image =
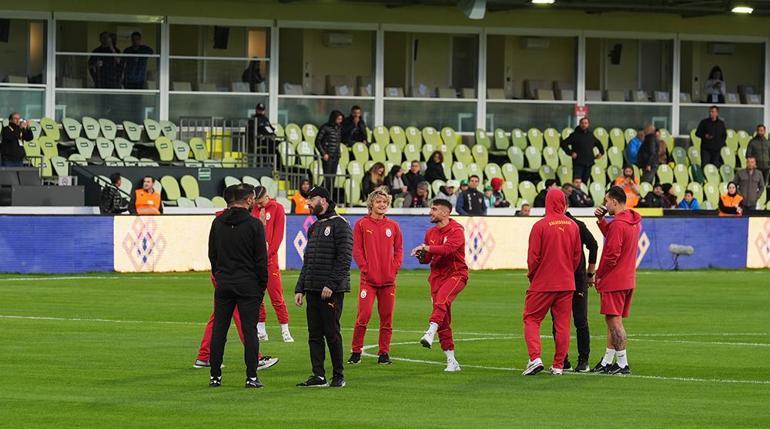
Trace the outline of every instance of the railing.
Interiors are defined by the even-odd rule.
[[[189,142],[193,138],[201,138],[210,150],[211,158],[217,160],[226,160],[238,167],[268,167],[273,168],[278,164],[275,149],[279,141],[273,136],[258,135],[252,118],[245,118],[229,119],[213,117],[181,117],[179,130],[181,139]],[[237,158],[232,157],[235,153],[239,154]]]

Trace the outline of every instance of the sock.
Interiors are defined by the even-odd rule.
[[[444,352],[446,356],[448,361],[456,360],[455,359],[454,350],[445,350]]]
[[[438,328],[438,324],[434,322],[430,322],[429,329],[428,327],[428,332],[434,334],[437,332]]]
[[[282,332],[289,332],[289,325],[287,324],[281,324],[280,327]]]
[[[607,348],[604,356],[601,362],[603,366],[604,365],[611,365],[612,363],[616,353],[615,349]]]
[[[258,322],[257,326],[259,334],[260,333],[266,333],[266,323],[264,322]]]
[[[616,352],[617,363],[619,367],[624,368],[628,366],[627,355],[627,354],[626,350],[621,350]]]

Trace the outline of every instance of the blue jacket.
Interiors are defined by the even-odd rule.
[[[682,199],[680,203],[678,204],[677,208],[681,209],[692,210],[698,210],[700,209],[699,204],[697,199],[693,199],[689,205],[686,201],[686,200]]]
[[[636,164],[637,160],[637,156],[642,143],[638,137],[633,137],[629,142],[626,149],[626,155],[628,159],[631,164]]]

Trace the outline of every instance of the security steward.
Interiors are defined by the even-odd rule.
[[[155,178],[146,175],[142,180],[142,188],[135,191],[129,206],[129,210],[132,215],[159,215],[163,213],[163,208],[160,193],[154,191]]]
[[[212,272],[217,284],[214,295],[214,321],[210,354],[210,387],[220,387],[222,380],[221,368],[227,334],[236,305],[241,318],[245,352],[244,356],[246,367],[246,388],[259,388],[263,387],[257,376],[259,345],[257,333],[257,322],[260,306],[263,300],[268,280],[266,236],[263,225],[259,220],[251,216],[251,210],[255,202],[254,188],[248,184],[231,185],[225,190],[224,197],[228,205],[227,209],[212,222],[209,238],[209,258]]]
[[[266,106],[262,103],[258,103],[255,108],[255,116],[249,120],[247,124],[247,128],[249,147],[253,152],[262,155],[271,155],[275,153],[276,146],[275,137],[275,129],[270,122],[266,114]]]
[[[352,257],[353,240],[352,231],[347,220],[337,214],[335,210],[335,203],[331,198],[328,190],[322,187],[313,187],[308,194],[308,206],[311,212],[317,219],[308,230],[308,239],[304,254],[303,266],[295,290],[295,305],[303,306],[303,299],[307,300],[306,312],[309,337],[308,341],[313,375],[297,386],[303,387],[345,387],[343,369],[343,343],[340,331],[340,318],[342,313],[344,294],[350,291],[350,269]],[[325,352],[324,340],[331,356],[333,375],[331,383],[327,381],[324,368]]]

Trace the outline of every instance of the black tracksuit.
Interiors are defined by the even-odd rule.
[[[337,173],[337,169],[339,162],[341,151],[340,146],[342,143],[342,128],[331,121],[320,127],[319,131],[316,137],[316,146],[322,158],[321,160],[324,176],[324,187],[332,193],[334,181],[334,177]],[[328,160],[323,160],[323,155],[328,155]]]
[[[722,164],[720,149],[726,145],[726,139],[727,135],[725,123],[718,117],[716,121],[712,121],[709,117],[700,122],[696,130],[696,136],[701,139],[701,165],[705,165],[711,163],[719,168]],[[707,134],[711,138],[706,138]]]
[[[214,318],[214,322],[211,345],[211,377],[221,377],[221,366],[227,334],[234,309],[237,305],[241,319],[244,338],[245,360],[247,377],[253,378],[257,376],[259,345],[256,326],[268,279],[267,260],[267,244],[263,224],[251,215],[247,208],[228,208],[213,221],[209,238],[209,258],[213,275],[216,280]]]
[[[576,127],[573,133],[566,139],[561,142],[561,147],[568,155],[576,154],[576,158],[573,159],[573,178],[581,178],[584,183],[587,183],[590,177],[591,169],[595,161],[595,157],[593,149],[597,148],[600,154],[604,155],[604,149],[600,141],[594,135],[590,129],[584,129]]]
[[[325,377],[325,342],[328,346],[335,378],[343,378],[343,344],[340,329],[340,318],[342,313],[344,294],[350,291],[350,269],[352,258],[353,239],[350,224],[333,210],[335,205],[331,204],[327,212],[319,216],[316,222],[312,224],[308,230],[308,239],[303,258],[303,266],[294,293],[303,293],[306,299],[306,311],[309,337],[308,341],[313,375]],[[332,296],[325,301],[320,295],[325,286],[333,291]]]
[[[590,337],[588,321],[588,301],[586,274],[586,259],[584,253],[581,251],[581,261],[574,275],[576,289],[573,296],[573,321],[575,326],[577,339],[577,346],[579,358],[587,361],[590,353]],[[577,219],[568,212],[565,214],[578,225],[581,239],[581,243],[588,251],[588,264],[596,264],[598,247],[596,240],[583,222]]]

